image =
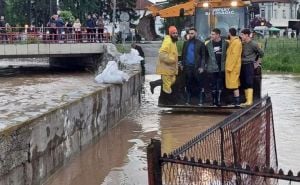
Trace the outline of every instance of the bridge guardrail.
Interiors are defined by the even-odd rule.
[[[272,105],[270,97],[266,96],[252,105],[252,106],[234,113],[218,124],[205,132],[197,136],[169,154],[161,155],[160,141],[155,141],[150,144],[147,149],[148,169],[149,185],[172,184],[250,184],[248,185],[257,184],[277,184],[279,179],[300,182],[300,171],[296,178],[291,171],[285,176],[281,170],[277,171],[278,165],[275,136],[272,109]],[[266,168],[268,173],[260,173],[265,172]],[[206,159],[206,162],[201,161]]]
[[[49,43],[86,43],[103,42],[105,43],[112,42],[112,35],[108,32],[104,30],[98,28],[94,28],[82,27],[80,29],[71,27],[28,27],[30,28],[24,27],[0,27],[0,44],[26,44]],[[115,34],[116,43],[117,42],[121,43],[124,39],[124,41],[133,41],[138,40],[138,37],[129,33],[125,33],[119,32]]]

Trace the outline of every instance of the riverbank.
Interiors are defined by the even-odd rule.
[[[262,65],[264,70],[275,72],[283,72],[296,73],[300,73],[300,39],[296,39],[280,38],[269,38],[269,39],[257,41],[262,44],[265,51],[265,55],[263,59]]]

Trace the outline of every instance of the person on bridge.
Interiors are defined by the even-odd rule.
[[[75,42],[81,42],[81,24],[79,18],[77,18],[73,24],[73,27],[75,31]]]
[[[226,88],[232,90],[233,90],[234,97],[234,101],[233,105],[236,106],[240,106],[239,87],[240,83],[239,79],[241,67],[241,63],[242,45],[240,38],[237,35],[237,30],[234,28],[230,28],[229,31],[229,46],[226,53],[227,57],[226,56],[225,69],[225,80]]]
[[[89,16],[88,14],[86,22],[88,42],[93,42],[95,38],[95,34],[94,32],[95,26],[95,22],[92,18],[90,14]]]
[[[134,41],[131,45],[132,48],[137,50],[140,56],[144,58],[145,59],[145,56],[141,46],[137,45]],[[141,75],[144,76],[145,74],[145,60],[143,60],[141,62]]]
[[[241,85],[242,87],[245,91],[246,102],[241,104],[241,106],[249,106],[253,104],[253,92],[254,74],[255,68],[254,70],[254,65],[257,60],[259,60],[259,62],[264,55],[263,51],[256,42],[252,40],[250,36],[251,32],[249,29],[244,29],[241,31],[242,45],[243,49],[242,50],[242,62],[240,80],[241,78]]]
[[[225,80],[225,68],[226,52],[229,45],[229,42],[221,37],[221,30],[217,28],[216,28],[212,30],[211,35],[211,39],[210,40],[205,42],[208,57],[207,58],[207,71],[211,78],[212,79],[210,85],[211,85],[212,93],[212,104],[216,106],[221,106],[221,95],[224,88]]]
[[[161,47],[159,50],[159,58],[157,64],[156,73],[161,75],[161,80],[158,80],[150,82],[150,89],[152,93],[154,92],[154,88],[162,84],[162,94],[166,97],[172,93],[172,86],[175,82],[176,80],[176,76],[178,73],[178,53],[176,43],[178,39],[178,35],[177,28],[174,26],[170,26],[168,30],[169,34],[169,35],[165,36]]]
[[[1,16],[0,19],[0,43],[6,43],[8,39],[6,33],[6,24],[4,16]]]
[[[201,105],[203,104],[204,92],[203,80],[203,76],[205,61],[205,47],[204,43],[197,39],[197,30],[194,28],[190,28],[188,31],[189,36],[188,40],[184,42],[183,46],[182,55],[182,61],[183,71],[185,78],[185,82],[186,96],[187,94],[186,100],[186,104],[190,104],[191,100],[194,82],[196,82],[197,88],[199,88],[199,100],[198,104]]]

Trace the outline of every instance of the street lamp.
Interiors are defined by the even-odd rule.
[[[113,19],[112,34],[112,42],[115,43],[115,30],[116,16],[116,0],[113,0]]]

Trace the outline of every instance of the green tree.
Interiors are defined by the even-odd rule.
[[[74,22],[75,18],[72,14],[72,12],[70,11],[62,11],[61,10],[60,15],[64,21],[64,22],[68,22],[66,21],[70,22]]]
[[[3,16],[4,15],[5,5],[6,4],[5,0],[0,0],[0,16]]]
[[[51,15],[53,15],[57,10],[56,0],[6,0],[5,13],[7,22],[8,22],[12,25],[20,25],[31,24],[31,23],[37,26],[46,25]]]

